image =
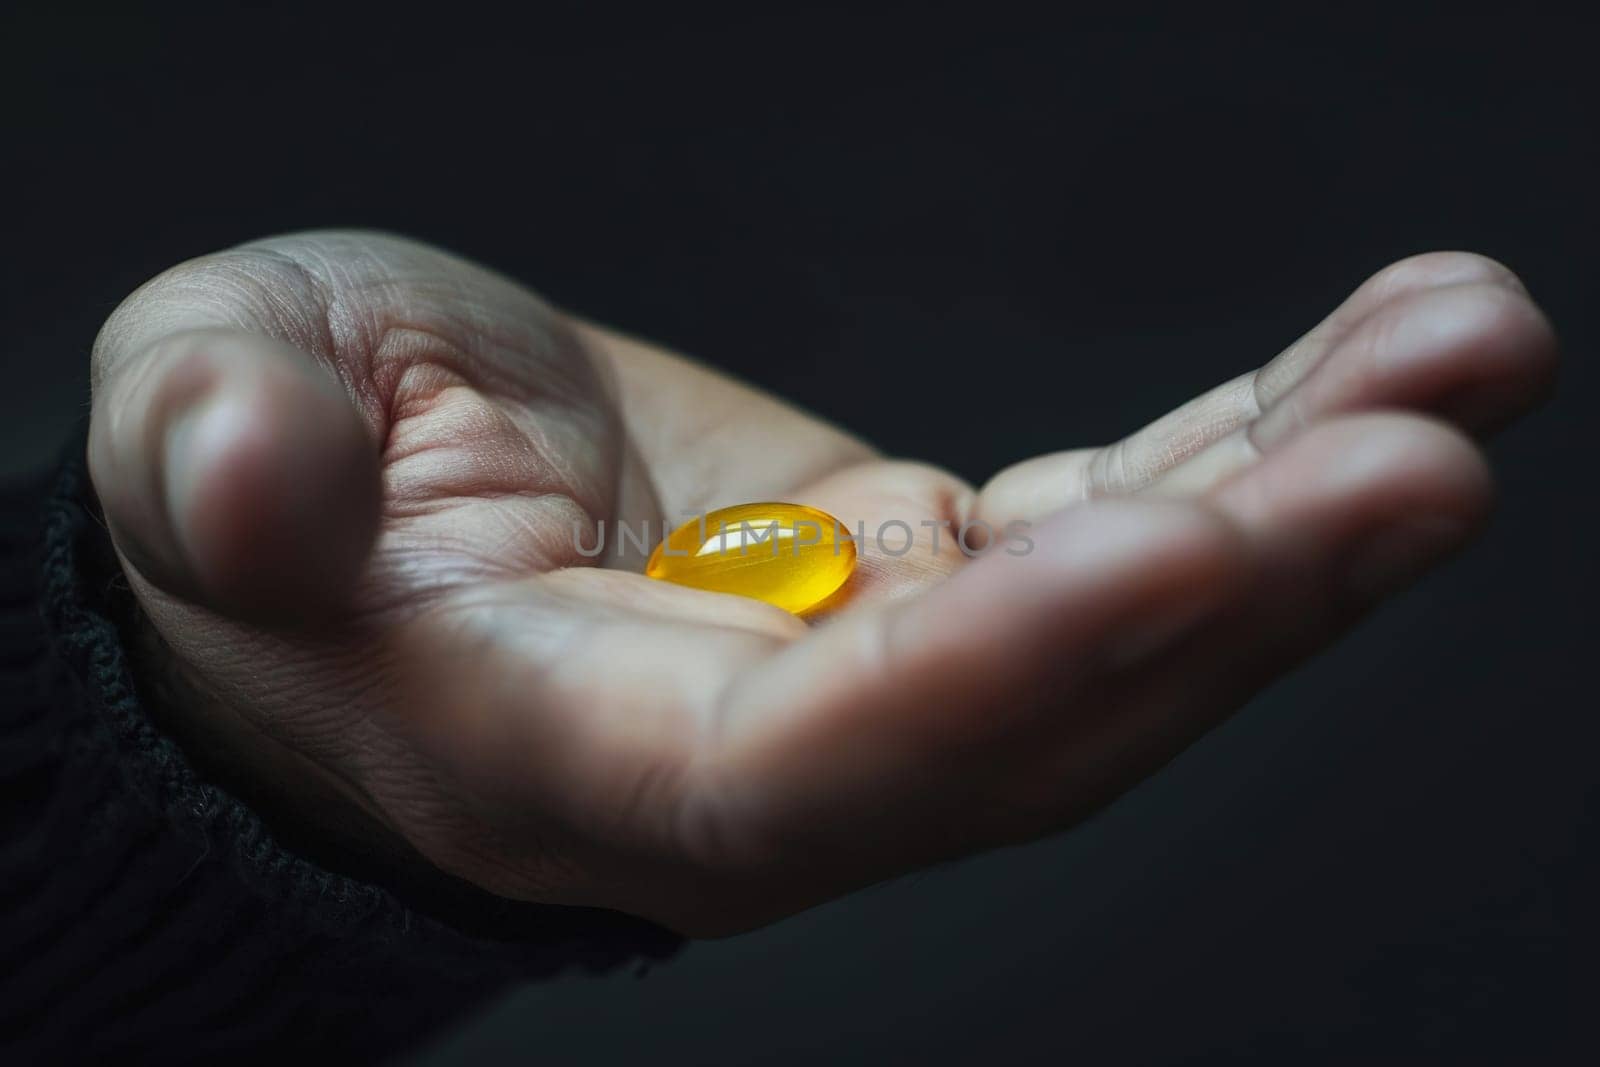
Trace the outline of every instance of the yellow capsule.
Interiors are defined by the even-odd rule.
[[[858,553],[846,527],[824,511],[800,505],[772,502],[744,504],[712,511],[677,528],[653,552],[644,571],[650,577],[705,590],[753,597],[800,615],[821,604],[843,586],[855,568]]]

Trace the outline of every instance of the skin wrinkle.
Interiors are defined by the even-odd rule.
[[[562,405],[579,405],[591,395],[577,377],[561,368],[593,370],[584,359],[544,359],[539,353],[576,350],[578,346],[553,309],[492,274],[473,268],[473,276],[488,283],[496,306],[490,307],[480,291],[438,274],[451,265],[438,256],[419,255],[413,246],[381,236],[376,242],[392,255],[393,263],[366,251],[349,264],[328,253],[327,242],[341,251],[364,244],[347,240],[322,242],[313,235],[279,244],[275,239],[242,247],[262,254],[293,273],[311,293],[322,326],[314,349],[336,366],[349,391],[384,416],[380,437],[386,436],[400,382],[424,358],[472,379],[476,389],[530,403],[541,395]],[[535,366],[544,372],[536,385],[527,372]],[[406,266],[418,267],[419,278],[407,277]],[[311,338],[295,336],[289,339],[303,343]]]
[[[522,503],[532,510],[536,505],[569,500],[562,494],[550,494],[535,500],[502,501],[462,497],[430,514],[411,516],[412,521],[384,535],[378,550],[378,569],[388,570],[401,588],[399,603],[432,600],[459,586],[477,581],[522,577],[561,566],[582,565],[584,561],[571,559],[572,549],[567,540],[570,523],[552,522],[548,508],[537,508],[524,516],[503,506],[508,503]],[[481,517],[471,536],[452,533],[474,524],[474,508],[494,509]],[[518,528],[489,540],[489,531],[510,521]],[[440,520],[438,529],[429,528],[425,520]]]
[[[201,262],[210,269],[194,276],[195,283],[231,283],[233,300],[226,299],[229,294],[213,290],[210,295],[222,308],[250,309],[248,314],[229,315],[227,325],[244,332],[263,332],[307,353],[342,383],[347,394],[359,395],[360,373],[350,374],[337,357],[339,351],[326,317],[328,295],[316,278],[287,256],[260,249],[258,258],[239,250],[217,254]]]
[[[477,385],[453,382],[480,399],[485,412],[492,410],[508,432],[528,444],[526,470],[540,470],[540,474],[525,473],[505,484],[528,484],[545,492],[558,485],[566,494],[579,498],[587,513],[597,517],[615,514],[622,475],[621,449],[611,443],[616,437],[617,414],[602,405],[567,402],[554,395],[545,396],[525,390],[516,394],[497,395]],[[395,403],[400,407],[422,406],[417,416],[428,417],[427,403],[438,400],[445,388],[432,381],[418,387],[417,397],[402,399],[413,378],[426,376],[414,363],[402,376]],[[574,442],[589,441],[603,442],[592,463],[603,471],[599,479],[560,459],[563,455],[578,455],[582,450],[555,439],[557,431]],[[594,492],[585,492],[588,485],[596,485]]]
[[[170,695],[160,706],[202,709],[204,719],[213,722],[213,730],[196,734],[192,743],[208,744],[207,739],[216,739],[215,727],[231,723],[235,741],[216,751],[215,757],[230,761],[241,752],[237,739],[238,730],[267,746],[266,763],[299,765],[378,820],[383,809],[363,783],[365,766],[389,762],[388,754],[400,752],[391,737],[363,713],[358,690],[348,702],[327,708],[334,730],[305,730],[306,709],[323,705],[315,696],[328,686],[314,675],[296,675],[282,680],[280,709],[294,708],[294,714],[261,716],[240,711],[238,693],[231,694],[217,682],[188,666],[194,656],[172,655],[173,645],[154,617],[146,617],[140,630],[154,654],[145,658],[154,668],[147,681]],[[242,662],[253,658],[258,650],[246,647],[234,654]],[[381,671],[371,679],[371,688],[381,688],[385,681]],[[357,712],[356,721],[345,721],[343,713]],[[338,743],[328,747],[321,739],[338,738]],[[300,700],[301,690],[314,699]]]
[[[455,496],[471,496],[478,490],[513,492],[517,490],[544,491],[562,479],[549,476],[553,468],[541,451],[500,407],[482,398],[477,391],[453,376],[445,378],[431,365],[413,366],[399,390],[389,436],[382,457],[382,465],[398,491],[405,492],[408,483],[418,492],[443,491]],[[459,456],[463,462],[458,472],[439,462],[431,473],[426,470],[428,458],[443,454]],[[425,472],[401,478],[402,472],[421,465]]]
[[[432,516],[447,525],[452,509],[466,502],[520,498],[534,515],[546,515],[545,502],[565,499],[591,524],[597,521],[595,503],[576,500],[570,486],[584,483],[569,472],[554,468],[546,461],[552,450],[534,445],[499,405],[484,400],[449,371],[424,364],[410,368],[397,394],[396,413],[383,463],[386,477],[385,516],[400,523]],[[505,570],[505,562],[525,559],[529,569],[542,568],[558,559],[565,565],[591,562],[573,558],[575,547],[560,542],[529,557],[527,549],[542,538],[523,541],[487,574]],[[490,557],[510,546],[503,540],[498,550],[473,550],[468,553],[488,565]],[[523,528],[537,536],[537,521],[530,516]],[[472,450],[479,441],[495,443],[494,447]],[[408,523],[425,540],[424,526]],[[568,530],[568,521],[557,524]]]

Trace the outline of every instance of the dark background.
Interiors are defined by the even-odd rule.
[[[86,408],[85,355],[99,321],[136,283],[178,260],[277,230],[358,224],[407,232],[492,264],[566,305],[757,380],[899,452],[979,478],[1026,454],[1114,438],[1190,395],[1268,359],[1385,261],[1428,248],[1473,248],[1517,269],[1565,336],[1569,354],[1557,401],[1493,445],[1504,494],[1497,521],[1479,545],[1097,819],[1063,838],[916,875],[736,940],[700,945],[647,979],[571,980],[519,991],[420,1058],[444,1064],[511,1054],[618,1064],[1060,1060],[1081,1063],[1592,1062],[1600,841],[1595,825],[1596,703],[1586,685],[1594,644],[1592,424],[1597,97],[1591,36],[1576,25],[1536,24],[1506,8],[1496,17],[1362,15],[1247,32],[1217,24],[1026,23],[997,11],[753,12],[731,18],[527,8],[512,26],[445,4],[424,17],[259,11],[229,15],[7,15],[7,202],[0,448],[7,471],[45,457]]]

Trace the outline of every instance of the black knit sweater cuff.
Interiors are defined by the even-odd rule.
[[[175,1051],[194,1057],[259,1041],[277,1051],[301,1047],[373,1054],[403,1048],[512,980],[544,977],[571,966],[596,971],[672,953],[680,939],[642,921],[607,912],[512,903],[474,890],[455,896],[449,912],[401,900],[385,888],[331,871],[280,845],[252,809],[202,776],[144,712],[114,605],[128,596],[82,466],[80,440],[54,476],[0,497],[0,914],[0,1050],[12,1041],[29,1050]]]

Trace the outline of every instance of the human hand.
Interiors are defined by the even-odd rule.
[[[94,349],[90,468],[129,581],[161,640],[151,652],[176,695],[163,712],[182,739],[282,818],[320,824],[353,845],[409,854],[506,897],[623,909],[695,935],[745,930],[903,870],[1065,828],[1155,769],[1250,696],[1466,540],[1489,509],[1490,477],[1472,439],[1527,410],[1550,384],[1557,349],[1548,324],[1506,269],[1476,256],[1432,253],[1388,267],[1282,355],[1113,445],[1027,460],[976,489],[932,465],[883,458],[859,440],[705,368],[562,314],[506,279],[423,245],[367,233],[309,233],[257,242],[175,267],[134,293],[108,320]],[[919,535],[903,557],[866,551],[837,611],[807,622],[759,602],[646,579],[639,558],[585,559],[599,521],[636,527],[756,499],[807,503],[869,530],[898,519]],[[1030,523],[1031,553],[966,556],[951,533],[965,521]]]

